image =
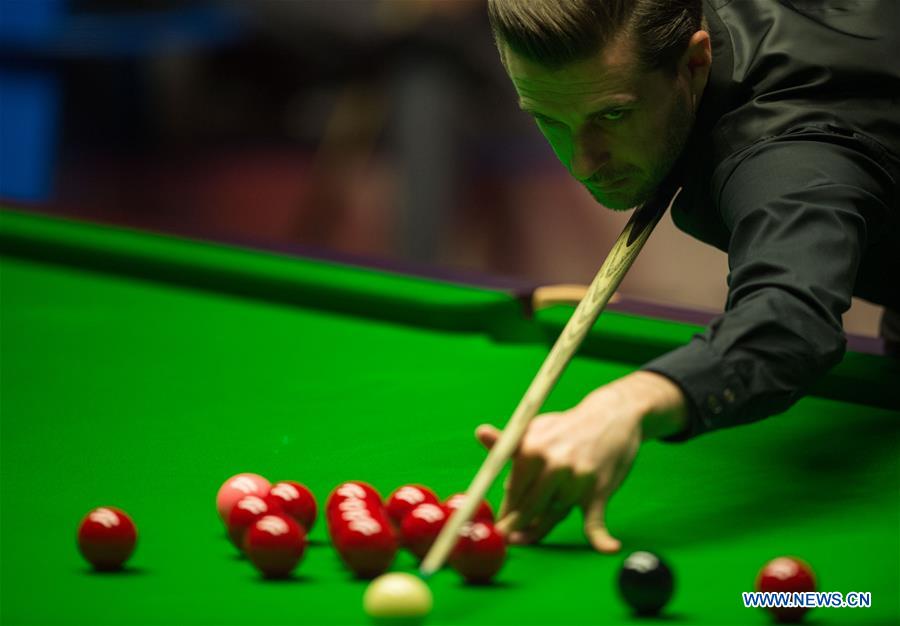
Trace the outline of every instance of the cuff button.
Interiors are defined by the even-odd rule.
[[[707,398],[707,405],[710,411],[714,414],[718,415],[723,412],[723,407],[719,400],[713,395],[709,395]]]

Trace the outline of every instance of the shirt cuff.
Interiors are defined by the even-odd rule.
[[[740,423],[740,407],[748,397],[745,384],[729,362],[716,353],[702,335],[695,337],[690,343],[653,360],[641,368],[667,377],[680,387],[686,398],[688,407],[688,426],[677,434],[664,438],[664,441],[675,442],[685,441],[704,433]]]

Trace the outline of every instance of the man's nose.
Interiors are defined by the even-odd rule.
[[[606,145],[596,134],[581,134],[575,138],[571,167],[572,175],[583,182],[589,179],[610,160],[610,155]]]

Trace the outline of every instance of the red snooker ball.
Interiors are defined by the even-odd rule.
[[[272,486],[269,492],[270,497],[278,502],[285,513],[289,515],[303,527],[307,533],[313,528],[317,515],[317,504],[311,491],[305,486],[300,483],[292,481],[282,481]]]
[[[328,513],[327,522],[330,530],[334,528],[341,527],[350,521],[361,519],[367,519],[372,516],[386,519],[386,515],[380,503],[370,500],[364,500],[353,498],[348,498],[343,500]]]
[[[250,526],[258,519],[266,515],[282,512],[277,500],[267,497],[263,498],[255,495],[250,495],[242,498],[233,506],[228,518],[228,532],[230,540],[238,549],[242,549],[244,541],[244,535]]]
[[[77,541],[80,552],[97,570],[108,571],[120,569],[132,554],[136,545],[137,535],[136,527],[130,517],[123,511],[114,507],[100,507],[89,512],[81,522],[77,535]]]
[[[757,576],[755,587],[758,592],[796,592],[801,593],[815,591],[816,586],[815,576],[812,569],[806,562],[794,557],[778,557],[766,563]],[[778,622],[798,622],[809,609],[805,607],[767,607]]]
[[[389,497],[385,506],[388,516],[398,529],[399,528],[407,514],[419,505],[425,503],[438,505],[440,502],[435,493],[427,487],[420,485],[405,485],[394,491]]]
[[[281,578],[289,576],[301,560],[304,554],[306,545],[306,533],[303,527],[288,515],[265,515],[252,523],[245,534],[243,548],[248,558],[265,578]]]
[[[450,564],[467,582],[475,584],[484,584],[489,582],[500,570],[505,560],[506,554],[506,547],[505,538],[492,524],[484,522],[471,522],[466,524],[460,532],[460,537],[450,556]]]
[[[423,559],[433,544],[443,527],[448,517],[446,510],[439,504],[425,503],[417,506],[405,516],[400,527],[403,544],[407,549],[419,559]]]
[[[397,550],[397,541],[387,517],[381,510],[360,509],[344,513],[340,518],[336,518],[329,526],[334,545],[344,564],[360,578],[372,578],[386,572],[394,561]]]
[[[359,481],[350,481],[342,483],[335,488],[329,496],[326,502],[326,518],[330,519],[343,502],[350,500],[362,500],[368,504],[373,508],[378,507],[382,507],[382,499],[379,493],[370,484]]]
[[[470,521],[490,522],[491,523],[495,522],[493,510],[487,501],[483,500],[476,509]],[[448,514],[452,514],[456,509],[460,508],[466,497],[465,493],[458,493],[449,497],[444,504],[448,511]]]

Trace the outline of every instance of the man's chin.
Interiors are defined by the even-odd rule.
[[[619,194],[607,192],[592,191],[589,187],[588,190],[596,201],[608,209],[615,211],[627,211],[637,206],[640,202],[633,201],[632,194]]]
[[[628,211],[640,205],[650,199],[653,194],[653,190],[640,189],[636,191],[632,189],[627,189],[600,191],[592,189],[586,186],[589,192],[595,200],[606,208],[615,211]]]

